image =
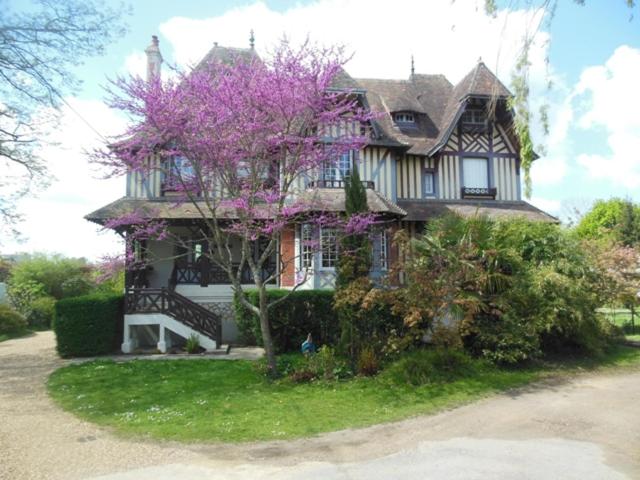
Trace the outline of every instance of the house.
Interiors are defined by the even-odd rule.
[[[383,114],[368,127],[368,143],[363,149],[345,155],[313,176],[299,176],[295,195],[307,196],[323,211],[344,212],[344,180],[356,165],[365,185],[369,209],[385,221],[386,226],[373,236],[373,277],[383,276],[397,254],[390,242],[391,231],[403,228],[415,235],[429,219],[448,211],[469,215],[479,212],[495,218],[520,216],[550,223],[557,220],[522,200],[518,138],[514,135],[512,113],[508,105],[509,92],[483,62],[479,61],[457,85],[453,85],[442,75],[422,75],[414,72],[405,80],[355,79],[342,71],[333,87],[357,94],[362,105]],[[127,176],[125,196],[85,217],[101,225],[109,219],[146,208],[157,218],[165,220],[175,234],[184,238],[189,247],[177,247],[166,241],[149,241],[143,245],[148,268],[128,272],[127,290],[124,351],[130,351],[147,332],[161,351],[177,340],[196,333],[205,347],[212,349],[236,340],[237,334],[232,303],[233,293],[227,274],[214,265],[198,263],[203,246],[197,242],[188,243],[200,216],[193,204],[175,205],[167,176],[173,168],[180,168],[180,159],[174,159],[169,169],[159,169],[144,177],[135,172]],[[330,228],[314,228],[306,224],[295,224],[284,230],[279,241],[279,249],[263,274],[265,278],[276,271],[274,286],[286,288],[332,288],[339,254],[336,231]],[[232,49],[215,45],[203,61],[215,59],[225,61],[256,55],[253,49]],[[146,49],[149,75],[159,74],[162,61],[157,39]],[[245,285],[254,285],[249,269],[241,274]],[[256,256],[263,250],[258,240],[255,244]],[[318,250],[307,247],[312,241],[320,244]]]

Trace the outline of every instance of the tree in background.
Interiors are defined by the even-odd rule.
[[[271,336],[270,310],[286,297],[270,301],[267,295],[267,285],[278,277],[278,271],[264,275],[268,263],[275,255],[281,233],[297,222],[329,223],[336,229],[341,227],[341,218],[327,215],[308,216],[315,200],[301,196],[293,200],[298,179],[308,173],[336,163],[338,158],[362,147],[367,139],[359,132],[344,132],[328,141],[326,133],[346,122],[365,124],[372,117],[359,104],[356,96],[331,89],[333,80],[341,71],[346,59],[340,49],[318,49],[306,43],[296,50],[283,41],[268,60],[238,58],[226,63],[214,60],[164,82],[156,75],[148,82],[138,78],[115,81],[117,90],[110,102],[111,106],[127,113],[135,121],[116,143],[118,147],[97,152],[96,160],[111,169],[114,176],[131,171],[147,175],[159,170],[171,178],[175,204],[188,204],[198,215],[197,241],[206,245],[201,257],[226,273],[239,302],[258,317],[270,373],[276,374],[276,359]],[[161,238],[166,241],[181,241],[170,230],[154,224],[144,212],[136,212],[108,222],[109,228],[128,228],[130,238]],[[242,284],[242,271],[250,269],[259,298],[257,307],[247,299]],[[234,258],[230,245],[231,238],[240,243],[240,261]],[[171,163],[178,156],[188,168],[171,170]],[[292,265],[295,259],[281,259],[281,272]],[[161,157],[161,167],[149,161],[151,154]],[[264,249],[254,256],[254,247],[258,242]]]
[[[16,310],[26,317],[30,327],[41,328],[46,328],[50,326],[55,302],[59,299],[87,294],[93,291],[96,287],[93,279],[93,267],[84,259],[66,258],[59,256],[47,256],[40,253],[21,259],[13,266],[7,281],[9,298]]]
[[[590,211],[585,214],[575,228],[575,232],[578,237],[584,239],[596,239],[604,237],[613,241],[629,246],[640,244],[640,207],[627,199],[612,198],[614,199],[596,201]]]
[[[0,0],[0,163],[3,173],[0,183],[0,234],[17,233],[16,225],[20,218],[15,209],[15,202],[35,187],[44,186],[48,180],[46,162],[37,155],[37,149],[43,142],[43,127],[55,121],[59,109],[65,101],[64,96],[76,90],[80,82],[72,72],[85,58],[103,54],[106,46],[126,31],[121,21],[124,7],[112,8],[91,0],[35,0],[29,9],[19,13],[11,10],[11,3]]]

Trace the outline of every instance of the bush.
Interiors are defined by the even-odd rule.
[[[33,300],[30,305],[30,311],[27,317],[27,321],[30,328],[39,329],[47,329],[51,328],[52,322],[54,315],[55,306],[56,300],[52,297],[47,296],[43,297],[40,297]]]
[[[454,380],[472,375],[475,370],[475,363],[463,350],[445,349],[419,349],[405,354],[385,370],[384,375],[393,382],[399,384],[408,384],[414,386],[419,386],[428,384],[449,382]]]
[[[5,304],[0,304],[0,335],[11,334],[19,334],[27,329],[27,323],[23,316],[14,310],[9,306]]]
[[[118,334],[123,322],[123,295],[88,295],[60,300],[55,304],[55,316],[53,326],[56,336],[58,353],[63,357],[100,355],[114,351],[121,340]]]
[[[378,372],[380,367],[378,359],[374,351],[371,347],[364,347],[360,352],[358,357],[357,368],[359,374],[366,376],[373,376]]]
[[[334,290],[300,290],[292,293],[288,290],[270,289],[267,293],[269,303],[290,293],[286,300],[269,310],[269,315],[274,346],[278,353],[299,351],[302,343],[310,332],[316,345],[335,344],[338,340],[340,333],[339,322],[333,310]],[[246,344],[262,345],[262,336],[258,317],[241,305],[236,297],[235,304],[236,319],[241,338]],[[254,305],[258,305],[258,293],[255,289],[246,292],[248,300]]]
[[[199,339],[197,335],[192,334],[186,341],[185,345],[185,349],[187,353],[192,354],[199,353],[200,349],[200,343]]]

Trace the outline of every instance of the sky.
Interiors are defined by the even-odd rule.
[[[86,152],[102,144],[102,138],[124,131],[127,119],[104,105],[104,85],[117,75],[145,74],[144,50],[153,34],[158,35],[165,63],[185,68],[199,60],[217,41],[222,46],[248,47],[250,30],[254,29],[258,53],[265,54],[285,35],[296,43],[307,38],[324,45],[343,44],[353,56],[346,68],[353,77],[407,78],[410,72],[410,59],[413,54],[417,73],[443,73],[454,85],[481,59],[508,85],[524,31],[540,20],[533,10],[506,8],[515,5],[539,2],[500,2],[496,18],[485,15],[482,0],[324,0],[288,2],[283,0],[203,1],[134,0],[132,16],[127,17],[130,32],[109,47],[103,57],[89,59],[74,71],[83,82],[81,89],[66,99],[71,108],[64,107],[61,124],[50,134],[51,145],[43,146],[40,153],[47,161],[51,174],[51,187],[19,203],[26,220],[20,227],[26,240],[20,243],[10,239],[0,239],[0,254],[35,251],[96,259],[121,252],[120,238],[83,219],[86,214],[125,195],[124,178],[103,179],[103,174],[89,163]],[[533,124],[534,140],[541,154],[532,169],[533,190],[530,202],[554,215],[564,217],[572,208],[585,209],[598,198],[628,197],[640,202],[640,96],[636,92],[640,70],[640,8],[630,11],[623,0],[591,0],[583,7],[570,0],[561,0],[550,24],[543,23],[530,52],[531,111],[536,112],[541,105],[549,105],[550,130],[547,136],[538,121]],[[9,1],[10,8],[24,8],[24,1]]]

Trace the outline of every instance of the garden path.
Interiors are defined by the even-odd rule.
[[[122,438],[62,411],[46,396],[45,381],[50,372],[68,362],[56,358],[51,332],[42,332],[29,337],[0,343],[0,480],[32,479],[173,480],[198,478],[215,479],[286,479],[290,478],[385,479],[437,478],[456,479],[504,478],[523,479],[611,479],[640,477],[640,370],[589,374],[550,381],[438,414],[364,429],[335,432],[308,439],[235,445],[190,445]]]

